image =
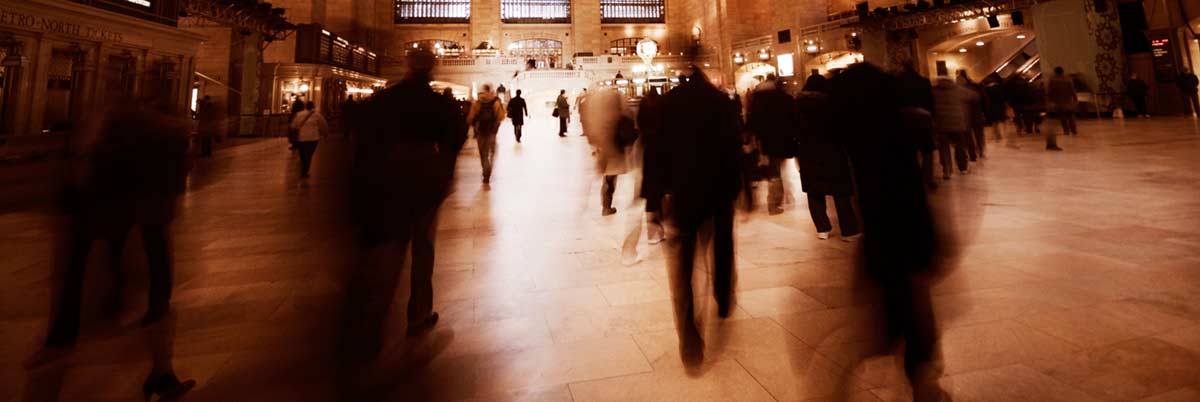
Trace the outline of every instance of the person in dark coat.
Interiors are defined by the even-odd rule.
[[[521,142],[522,134],[522,128],[524,124],[524,118],[528,116],[528,111],[526,102],[522,96],[522,91],[518,88],[515,95],[508,103],[507,108],[508,108],[507,115],[511,120],[514,130],[515,139],[519,143]]]
[[[920,145],[912,138],[894,129],[903,125],[900,87],[895,79],[870,63],[858,63],[851,66],[831,80],[831,107],[834,121],[840,122],[836,133],[850,160],[865,231],[861,245],[860,270],[863,288],[877,293],[876,311],[870,317],[882,317],[880,331],[869,331],[882,337],[867,343],[873,348],[861,354],[863,360],[881,354],[888,354],[897,343],[904,341],[904,367],[915,401],[941,401],[945,394],[935,381],[940,375],[940,352],[937,346],[938,332],[927,279],[937,274],[938,262],[943,249],[922,184],[922,175],[915,156]],[[845,367],[843,392],[848,392],[853,370],[859,364],[853,363]]]
[[[693,67],[691,76],[663,98],[662,138],[670,147],[665,179],[668,202],[664,203],[664,211],[677,234],[668,241],[668,263],[670,269],[676,328],[680,339],[679,344],[682,358],[687,367],[694,369],[702,362],[704,346],[695,322],[693,301],[692,276],[698,238],[703,237],[710,239],[714,297],[717,303],[719,316],[723,318],[730,314],[734,284],[734,245],[733,238],[734,206],[740,187],[738,122],[728,96],[712,85],[702,71]]]
[[[152,361],[151,372],[144,382],[142,390],[147,400],[157,394],[164,399],[178,397],[196,385],[194,380],[178,381],[172,366],[172,339],[177,318],[171,307],[174,268],[171,253],[169,226],[176,214],[180,197],[185,192],[190,164],[188,156],[188,123],[173,112],[170,102],[159,99],[145,99],[139,102],[122,102],[106,113],[93,115],[85,119],[85,135],[91,137],[81,142],[77,169],[68,170],[80,173],[66,180],[62,203],[70,222],[61,288],[55,294],[56,302],[43,348],[25,361],[25,368],[34,369],[70,353],[78,341],[85,273],[93,243],[101,239],[108,244],[119,295],[124,281],[121,261],[127,236],[136,225],[140,230],[149,277],[148,304],[139,326],[147,330]]]
[[[852,198],[854,191],[849,162],[840,144],[835,141],[830,130],[832,126],[828,95],[828,83],[823,78],[819,80],[809,80],[795,102],[797,127],[793,130],[798,134],[797,161],[803,190],[808,196],[809,211],[821,240],[828,239],[833,229],[827,211],[826,196],[833,197],[843,241],[849,241],[858,237],[860,233]]]
[[[558,137],[566,137],[570,115],[570,104],[567,98],[566,90],[561,90],[556,100],[554,112],[559,121],[559,128]]]
[[[1148,84],[1144,80],[1140,79],[1136,73],[1132,73],[1126,85],[1126,94],[1135,106],[1135,117],[1139,116],[1145,118],[1150,117],[1147,111],[1147,99],[1149,88]]]
[[[770,75],[767,80],[760,84],[750,98],[747,128],[758,140],[762,153],[768,157],[769,162],[765,176],[769,182],[768,191],[768,212],[772,215],[783,213],[784,188],[780,170],[787,160],[796,156],[796,126],[794,101],[774,75]]]
[[[969,120],[969,127],[968,132],[965,138],[968,144],[968,149],[971,161],[973,162],[980,158],[985,158],[986,140],[984,133],[984,127],[986,124],[986,119],[985,112],[988,106],[988,100],[982,86],[970,79],[965,70],[959,70],[956,80],[957,84],[975,93],[975,96],[969,98],[967,104]]]
[[[643,173],[641,195],[646,201],[645,207],[647,226],[647,237],[650,244],[657,244],[663,240],[665,234],[661,220],[662,204],[665,187],[667,164],[669,156],[669,144],[663,140],[661,131],[662,121],[662,104],[663,98],[658,92],[658,87],[652,87],[645,97],[643,97],[638,108],[636,120],[643,148]]]
[[[1053,76],[1047,84],[1047,99],[1060,121],[1064,135],[1078,135],[1075,115],[1078,104],[1078,99],[1074,82],[1071,77],[1065,75],[1062,67],[1055,67]],[[1052,130],[1048,130],[1046,137],[1046,150],[1061,150],[1058,146]]]
[[[1200,87],[1200,80],[1191,70],[1182,69],[1176,80],[1176,84],[1180,91],[1184,99],[1185,107],[1193,117],[1200,113],[1200,96],[1198,96],[1198,87]]]
[[[932,113],[934,108],[934,102],[931,82],[916,70],[911,61],[902,64],[897,83],[900,87],[902,107],[911,108],[915,111],[923,111],[927,115]],[[918,149],[921,156],[921,168],[927,185],[933,188],[937,188],[937,183],[934,179],[933,161],[933,152],[935,148],[933,133],[930,127],[912,127],[906,129],[906,135],[910,136],[918,145]]]
[[[992,73],[983,81],[983,92],[986,99],[984,114],[985,118],[985,124],[993,129],[994,133],[993,137],[996,141],[1000,141],[1004,139],[1004,126],[1008,119],[1006,107],[1008,102],[1003,85],[1003,80],[998,73]],[[1008,146],[1015,147],[1015,143],[1010,141]]]
[[[376,357],[384,344],[383,331],[404,261],[405,249],[411,244],[411,289],[407,309],[407,335],[416,336],[428,331],[438,322],[439,316],[434,310],[432,280],[438,208],[451,189],[458,154],[466,139],[465,122],[454,100],[433,91],[429,85],[434,56],[428,52],[418,52],[408,56],[409,75],[395,85],[376,93],[360,106],[361,118],[354,122],[356,135],[350,181],[350,218],[357,236],[359,261],[355,265],[347,294],[342,355],[353,368],[361,368]],[[400,261],[377,261],[390,250],[399,250]]]
[[[200,144],[200,156],[207,158],[212,156],[214,139],[218,134],[220,123],[220,115],[218,105],[207,95],[197,104],[197,128],[198,140]]]

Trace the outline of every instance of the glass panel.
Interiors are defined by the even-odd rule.
[[[470,0],[395,0],[395,23],[468,23],[470,16]]]
[[[664,23],[664,0],[600,0],[601,8],[601,21],[605,23]]]
[[[501,20],[506,23],[570,23],[570,0],[501,0]]]

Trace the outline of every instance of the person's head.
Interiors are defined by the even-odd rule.
[[[766,77],[766,81],[776,81],[778,77],[773,73],[769,73]]]
[[[449,87],[447,87],[443,89],[442,94],[445,96],[449,97],[453,97],[453,90]]]
[[[522,90],[518,89],[515,93],[517,97],[521,96],[522,94]]]
[[[491,93],[492,91],[492,87],[489,85],[491,84],[485,84],[481,86],[481,93]]]
[[[825,77],[818,75],[808,77],[810,78],[806,81],[802,89],[803,91],[810,92],[828,93],[829,89],[829,82]]]
[[[567,90],[564,89],[560,90],[560,95],[565,95],[566,91]]]
[[[1063,76],[1064,74],[1064,69],[1060,66],[1056,66],[1054,69],[1054,74],[1057,76]]]
[[[315,110],[315,103],[311,101],[309,101],[305,103],[305,106],[306,110]]]
[[[406,64],[409,70],[409,79],[425,82],[430,81],[432,70],[436,61],[436,57],[432,53],[427,50],[422,49],[411,53],[406,57]]]

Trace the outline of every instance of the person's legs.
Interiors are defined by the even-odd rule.
[[[694,294],[692,286],[692,279],[697,238],[697,224],[690,222],[676,222],[679,226],[679,233],[667,240],[669,253],[667,254],[670,272],[674,317],[682,360],[687,366],[695,366],[703,362],[703,341],[696,326],[694,314]]]
[[[603,182],[601,192],[603,214],[606,215],[616,211],[612,208],[613,195],[615,191],[616,181],[616,175],[605,175],[603,178]]]
[[[973,155],[969,157],[968,155],[970,147],[968,146],[967,142],[971,135],[967,132],[956,132],[951,134],[954,139],[954,145],[955,161],[960,172],[966,173],[968,170],[968,157],[971,160],[975,160]]]
[[[489,182],[492,169],[492,162],[493,150],[495,143],[495,136],[490,134],[477,132],[476,135],[476,141],[481,163],[483,179],[485,182]]]
[[[83,277],[93,239],[88,231],[87,224],[80,222],[75,222],[72,226],[68,247],[68,255],[62,281],[62,288],[57,296],[56,311],[53,317],[44,345],[51,348],[73,347],[78,337],[80,316],[81,312]]]
[[[567,133],[568,121],[568,117],[560,113],[559,118],[559,123],[560,128],[559,132],[559,136],[563,136]]]
[[[736,278],[734,263],[734,241],[733,236],[734,212],[732,204],[718,207],[713,216],[712,230],[713,274],[713,289],[718,308],[718,315],[723,318],[728,317],[730,311]]]
[[[299,147],[301,162],[301,177],[308,177],[313,157],[319,141],[304,141],[299,143]]]
[[[665,234],[661,221],[662,199],[661,195],[653,194],[648,194],[646,197],[645,211],[646,215],[645,219],[647,223],[647,238],[651,244],[656,244],[662,240]]]
[[[148,309],[142,324],[144,326],[152,323],[163,317],[169,309],[173,283],[169,243],[166,226],[143,226],[142,231],[145,252],[147,259],[149,275]]]
[[[1136,112],[1139,117],[1144,117],[1148,116],[1147,109],[1147,102],[1146,97],[1132,97],[1132,102],[1134,103]]]
[[[516,141],[519,143],[521,142],[522,134],[522,125],[516,124],[514,124],[514,133]]]
[[[1184,94],[1192,115],[1200,114],[1200,97],[1197,92],[1192,92]]]
[[[934,180],[934,173],[933,167],[934,163],[933,156],[933,147],[921,149],[920,153],[921,157],[921,161],[922,175],[928,185],[936,186],[936,182]]]
[[[426,322],[432,315],[432,304],[433,300],[432,277],[435,260],[435,246],[438,208],[436,206],[418,216],[412,231],[411,252],[412,256],[411,289],[407,312],[408,326],[411,330],[423,325],[433,325]]]
[[[827,214],[827,207],[825,194],[807,193],[808,205],[809,211],[818,233],[827,233],[832,231],[832,225]]]
[[[839,226],[843,237],[853,236],[859,234],[859,228],[856,213],[854,209],[853,200],[852,196],[834,196],[834,203],[839,222]]]
[[[784,196],[784,187],[781,173],[782,165],[786,160],[785,158],[769,157],[768,177],[768,212],[771,214],[777,214],[783,212],[782,207]]]
[[[1066,112],[1068,126],[1072,135],[1078,135],[1077,126],[1077,119],[1074,112]]]
[[[1057,135],[1055,130],[1048,129],[1045,133],[1046,149],[1049,150],[1061,150],[1057,144]]]
[[[969,157],[969,161],[975,161],[978,159],[978,155],[977,151],[979,148],[975,142],[971,127],[969,127],[964,131],[960,132],[957,136],[958,141],[955,143],[961,145],[960,147],[956,147],[956,152],[960,149],[965,150],[965,156]],[[958,166],[962,171],[962,163]]]
[[[976,147],[976,152],[979,158],[985,158],[986,144],[986,137],[984,131],[984,126],[981,124],[973,127],[972,132],[974,136],[973,140]]]
[[[952,158],[950,148],[951,150],[951,133],[939,132],[937,136],[937,151],[939,155],[939,160],[942,170],[944,179],[949,179],[952,171],[951,162]]]

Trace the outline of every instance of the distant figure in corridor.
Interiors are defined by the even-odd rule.
[[[967,99],[968,132],[965,137],[969,157],[971,162],[975,162],[979,159],[985,158],[986,140],[984,133],[986,117],[984,113],[987,106],[987,97],[982,86],[970,79],[965,70],[959,70],[955,82],[975,94]]]
[[[116,281],[116,302],[113,315],[119,314],[121,289],[124,282],[122,255],[126,239],[135,225],[140,229],[149,277],[148,305],[139,325],[147,331],[152,360],[151,372],[143,384],[142,390],[147,400],[155,394],[167,399],[180,396],[196,385],[194,380],[180,381],[175,375],[172,362],[175,316],[171,308],[174,269],[169,238],[169,226],[176,214],[179,199],[185,189],[189,168],[187,123],[166,101],[148,99],[138,102],[123,102],[107,113],[98,113],[84,120],[89,123],[79,144],[81,159],[70,162],[76,165],[65,182],[62,204],[69,219],[66,254],[62,257],[61,287],[58,292],[49,330],[43,348],[26,360],[25,366],[30,369],[42,366],[73,351],[79,335],[85,271],[92,246],[96,240],[105,240],[109,246],[112,268]]]
[[[782,166],[787,160],[795,157],[797,152],[796,121],[794,100],[785,90],[774,74],[770,74],[755,90],[750,97],[747,127],[757,138],[763,154],[770,158],[765,177],[768,181],[768,214],[776,215],[783,212],[784,194],[785,189],[781,172]]]
[[[467,123],[473,127],[475,132],[475,138],[478,148],[482,169],[482,180],[483,184],[489,184],[494,161],[496,141],[496,137],[499,127],[506,115],[505,109],[489,85],[484,84],[481,89],[477,101],[473,103],[467,118]]]
[[[327,121],[322,114],[317,111],[314,102],[307,102],[304,111],[296,114],[290,126],[297,130],[297,145],[300,155],[300,172],[301,178],[308,178],[313,157],[319,141],[328,136],[329,129]]]
[[[1148,84],[1143,80],[1136,73],[1132,73],[1129,79],[1126,83],[1126,94],[1135,107],[1135,117],[1149,118],[1150,117],[1147,111],[1147,99],[1149,88]]]
[[[355,228],[359,250],[354,272],[347,293],[343,345],[346,349],[344,357],[355,367],[361,367],[376,357],[384,345],[383,330],[404,263],[405,252],[411,244],[411,290],[407,307],[407,334],[414,337],[430,330],[438,321],[439,315],[433,309],[432,280],[438,209],[450,190],[458,154],[467,136],[455,100],[434,92],[429,85],[435,56],[427,52],[418,52],[406,58],[411,73],[396,85],[378,92],[360,105],[361,119],[353,123],[357,134],[350,183],[351,218]]]
[[[581,112],[581,123],[588,135],[589,144],[596,150],[597,172],[604,177],[601,192],[602,216],[612,215],[618,211],[612,206],[617,176],[624,174],[629,170],[627,157],[630,148],[638,138],[632,113],[626,106],[623,95],[615,90],[601,90],[593,94]]]
[[[570,104],[567,98],[565,89],[562,89],[556,100],[553,116],[558,118],[559,122],[559,128],[558,137],[566,137],[567,129],[570,116]]]
[[[711,244],[713,296],[716,300],[719,317],[727,317],[731,310],[735,277],[733,228],[735,203],[741,186],[739,169],[740,145],[737,116],[727,95],[713,86],[701,70],[693,65],[690,77],[664,97],[662,130],[663,140],[671,149],[666,163],[665,192],[668,198],[664,205],[664,212],[674,233],[668,240],[668,258],[676,327],[682,360],[692,370],[703,362],[704,342],[696,325],[694,314],[692,280],[698,241],[703,238]]]
[[[1176,80],[1176,84],[1180,91],[1183,98],[1184,106],[1184,112],[1194,117],[1200,114],[1200,96],[1198,96],[1198,87],[1200,87],[1200,79],[1190,69],[1181,69],[1179,74]]]
[[[206,95],[197,105],[197,138],[200,145],[200,156],[207,158],[211,157],[213,152],[213,144],[215,137],[219,134],[221,118],[218,106],[210,96]]]
[[[1075,114],[1078,104],[1078,99],[1072,78],[1065,75],[1062,67],[1054,67],[1054,77],[1047,83],[1047,97],[1053,111],[1061,122],[1063,133],[1067,135],[1077,135],[1076,120]],[[1057,145],[1054,135],[1049,129],[1046,136],[1047,150],[1061,150]]]
[[[526,102],[522,96],[522,90],[517,89],[515,95],[509,102],[507,106],[507,114],[512,123],[516,142],[520,143],[522,138],[522,130],[524,123],[524,119],[529,115]]]
[[[1005,127],[1008,121],[1007,107],[1008,101],[1004,87],[1004,79],[997,73],[992,73],[983,81],[983,89],[987,100],[984,112],[985,120],[985,125],[992,128],[993,134],[993,139],[998,142],[1005,139]],[[1006,145],[1011,148],[1017,148],[1016,144],[1013,140],[1009,139]]]
[[[839,121],[839,137],[847,152],[853,169],[865,231],[859,260],[861,281],[878,298],[877,311],[870,316],[879,316],[881,329],[867,332],[879,335],[863,353],[853,353],[862,359],[887,354],[902,341],[904,345],[904,368],[916,402],[942,401],[946,394],[935,382],[941,373],[940,352],[937,346],[938,332],[929,290],[930,278],[937,276],[944,243],[935,227],[915,157],[919,144],[910,136],[896,135],[895,128],[902,125],[900,93],[896,80],[869,63],[857,63],[831,80],[831,104],[834,121]],[[841,392],[848,393],[853,387],[851,373],[861,362],[851,362],[842,377]]]
[[[843,241],[852,241],[860,236],[857,214],[854,209],[853,195],[854,191],[849,162],[841,145],[835,140],[828,95],[829,85],[825,78],[818,75],[809,79],[795,102],[797,127],[793,130],[797,133],[798,151],[797,162],[803,190],[807,194],[809,211],[817,231],[818,240],[829,239],[833,228],[827,213],[826,196],[833,197]]]

